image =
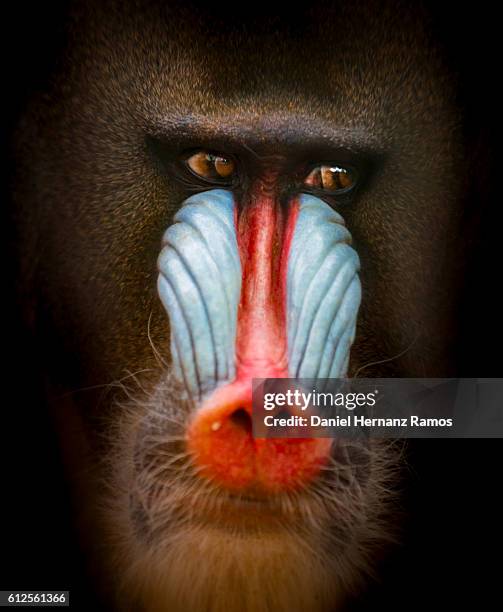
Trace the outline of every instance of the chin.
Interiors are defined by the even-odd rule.
[[[396,535],[396,512],[394,491],[399,480],[401,446],[397,442],[369,440],[365,444],[332,440],[329,460],[316,478],[294,489],[271,494],[256,486],[232,490],[209,477],[187,449],[187,433],[191,411],[183,392],[171,375],[163,373],[158,381],[137,396],[130,394],[127,402],[117,402],[122,415],[121,425],[110,426],[107,460],[96,467],[95,497],[88,502],[88,528],[95,533],[83,535],[97,543],[93,565],[100,570],[104,592],[115,610],[182,611],[325,611],[338,609],[347,597],[359,589]]]

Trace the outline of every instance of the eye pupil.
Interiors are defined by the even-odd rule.
[[[220,176],[225,178],[229,176],[233,173],[234,169],[234,163],[230,160],[224,157],[217,157],[215,160],[215,169]]]
[[[189,169],[196,175],[204,179],[217,181],[231,178],[235,172],[235,164],[233,160],[225,156],[204,151],[200,151],[190,156],[185,162]]]

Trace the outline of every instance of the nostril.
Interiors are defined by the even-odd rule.
[[[236,410],[229,416],[229,420],[235,425],[240,428],[248,434],[252,434],[252,422],[250,414],[243,408],[241,407]]]

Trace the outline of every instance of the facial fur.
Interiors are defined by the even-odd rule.
[[[121,610],[296,610],[329,610],[344,600],[374,568],[376,560],[397,535],[396,527],[389,522],[389,512],[396,509],[396,490],[402,445],[389,441],[373,442],[368,445],[346,443],[334,446],[330,461],[317,481],[303,489],[257,500],[242,493],[229,493],[200,476],[185,448],[185,433],[189,416],[194,408],[189,401],[173,403],[173,398],[183,397],[184,391],[167,371],[163,371],[151,392],[139,391],[135,382],[126,382],[117,409],[120,414],[120,425],[113,428],[107,475],[103,482],[101,528],[108,575],[118,576],[115,595]]]
[[[391,2],[334,2],[300,9],[298,14],[252,12],[239,19],[222,4],[211,10],[186,3],[76,3],[70,13],[66,52],[47,90],[34,100],[21,123],[17,140],[16,212],[20,246],[20,288],[28,322],[36,336],[68,470],[79,504],[79,524],[105,597],[119,610],[329,610],[338,606],[374,566],[397,521],[394,500],[401,453],[396,445],[375,441],[359,448],[334,442],[327,465],[318,478],[299,489],[267,496],[230,493],[216,483],[201,477],[186,449],[186,429],[197,408],[173,373],[168,320],[156,292],[157,262],[163,234],[184,201],[204,188],[176,172],[179,159],[193,149],[211,149],[235,155],[247,170],[235,196],[246,199],[264,165],[275,169],[277,201],[284,202],[294,193],[298,165],[340,157],[359,166],[362,182],[353,199],[329,202],[344,218],[361,262],[362,301],[349,366],[349,376],[450,376],[454,369],[455,306],[465,246],[460,198],[467,161],[461,130],[462,114],[455,104],[456,81],[431,37],[426,13]]]

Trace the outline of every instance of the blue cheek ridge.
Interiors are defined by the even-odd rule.
[[[238,307],[240,298],[242,273],[235,226],[235,204],[232,192],[216,189],[189,197],[174,217],[174,222],[164,233],[161,252],[158,259],[158,293],[171,322],[171,351],[175,375],[185,385],[192,397],[200,400],[216,387],[235,378],[235,349]],[[342,377],[346,375],[361,297],[361,289],[358,273],[360,265],[357,253],[351,246],[351,237],[342,217],[319,198],[303,194],[300,198],[300,206],[291,246],[287,274],[287,334],[290,376],[305,378]]]
[[[235,345],[238,307],[241,289],[241,268],[234,219],[235,204],[232,194],[226,190],[216,189],[189,197],[174,217],[174,223],[165,232],[158,261],[158,294],[170,318],[171,328],[171,350],[175,372],[178,378],[184,382],[191,395],[200,399],[222,382],[232,380],[235,375]]]
[[[287,332],[290,376],[301,378],[345,377],[347,373],[350,349],[354,339],[357,317],[361,299],[361,286],[358,274],[360,263],[357,253],[351,246],[351,236],[344,224],[343,218],[326,203],[312,195],[302,194],[299,201],[299,212],[291,244],[287,276]]]

